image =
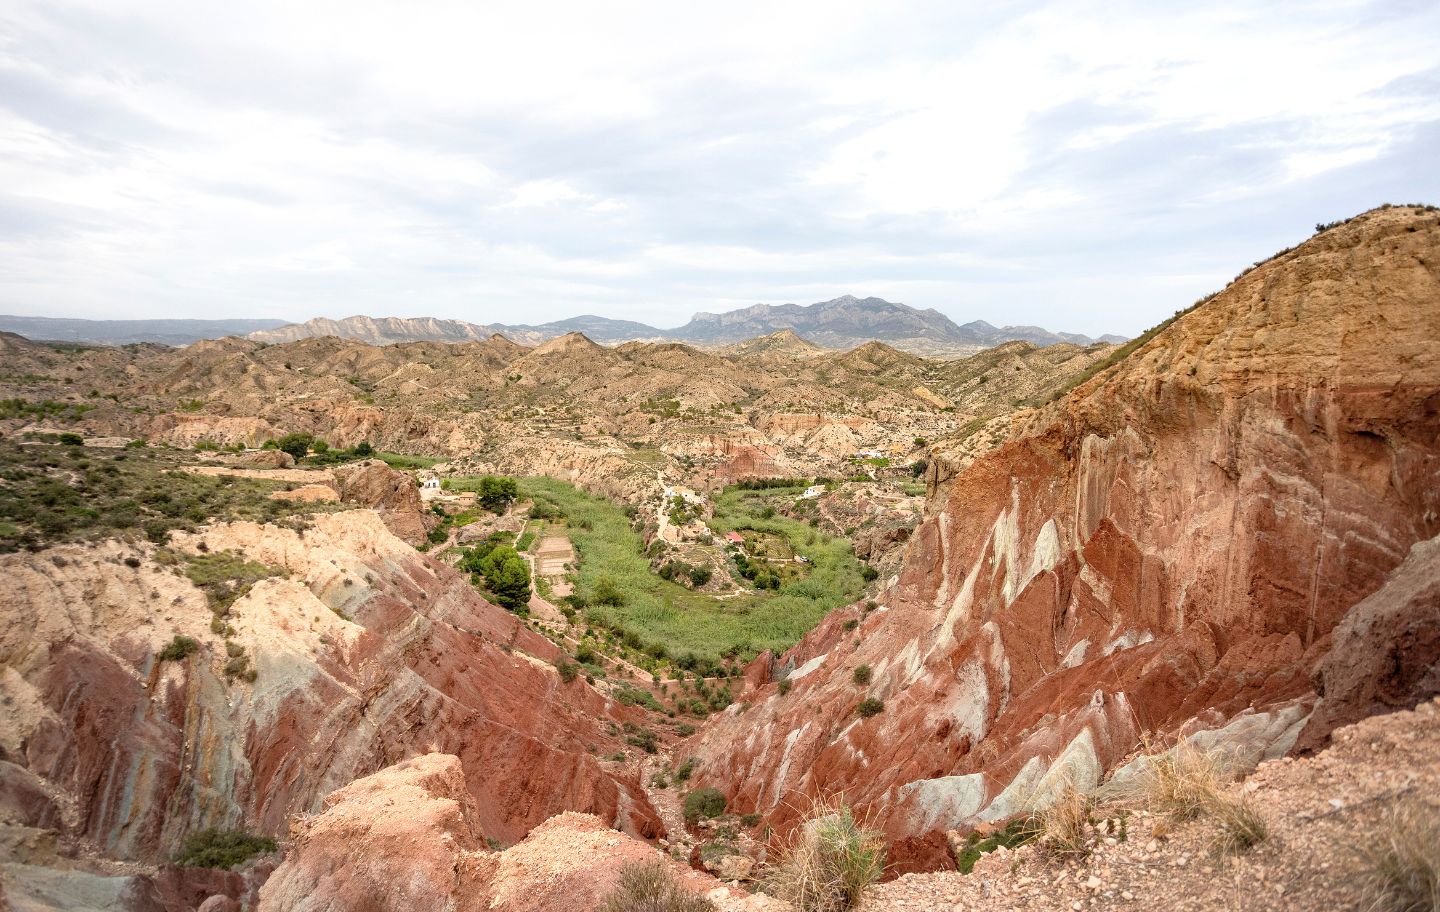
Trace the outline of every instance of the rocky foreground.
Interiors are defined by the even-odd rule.
[[[1245,850],[1228,850],[1217,844],[1221,825],[1208,817],[1178,822],[1139,797],[1120,795],[1091,812],[1102,824],[1087,829],[1081,855],[1061,860],[1036,843],[983,855],[971,873],[908,874],[870,889],[859,907],[866,910],[1056,910],[1176,908],[1198,910],[1363,908],[1368,902],[1363,848],[1382,842],[1387,811],[1399,802],[1440,794],[1440,700],[1410,711],[1375,717],[1336,731],[1332,746],[1314,756],[1269,761],[1228,791],[1244,796],[1265,826],[1262,840]],[[497,852],[487,847],[460,762],[453,755],[429,754],[403,762],[333,793],[323,812],[296,825],[283,862],[259,891],[260,912],[334,912],[368,908],[588,912],[600,907],[626,865],[667,856],[588,815],[569,813],[550,818],[515,846]],[[739,889],[670,860],[671,870],[686,888],[711,900],[720,912],[791,909],[784,901]]]

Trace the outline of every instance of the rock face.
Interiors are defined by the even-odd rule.
[[[316,516],[306,532],[239,522],[176,539],[179,551],[236,551],[289,574],[260,581],[232,606],[233,646],[243,647],[258,674],[253,683],[225,678],[226,646],[212,631],[205,595],[145,552],[115,542],[0,557],[0,604],[25,608],[0,614],[0,833],[41,834],[52,843],[86,845],[112,858],[146,863],[171,856],[187,833],[211,826],[284,836],[292,814],[317,811],[330,792],[399,760],[436,750],[453,754],[466,772],[475,832],[505,842],[515,841],[546,818],[566,810],[587,811],[637,836],[658,836],[663,828],[635,778],[603,769],[592,754],[623,750],[617,725],[640,719],[640,710],[621,706],[579,680],[564,684],[553,667],[559,650],[512,615],[482,599],[458,572],[418,554],[394,537],[369,510]],[[178,633],[198,640],[200,650],[180,661],[159,661],[158,652]]]
[[[453,755],[429,754],[397,764],[336,791],[326,800],[324,813],[298,824],[289,856],[262,888],[258,912],[344,912],[375,909],[535,912],[586,912],[599,908],[626,863],[663,857],[652,847],[614,831],[593,815],[566,813],[549,819],[518,844],[501,852],[487,849],[461,762]],[[696,892],[723,889],[715,881],[675,864],[672,869]]]
[[[1435,688],[1434,542],[1440,519],[1440,213],[1406,208],[1369,212],[1255,268],[1106,371],[1031,417],[1022,432],[954,477],[933,464],[930,514],[915,533],[903,571],[877,611],[835,615],[785,656],[756,671],[762,681],[791,670],[789,695],[767,683],[709,723],[698,742],[699,782],[723,788],[738,811],[759,811],[783,829],[806,796],[839,792],[879,816],[893,840],[898,871],[945,862],[941,831],[1014,814],[1071,780],[1089,786],[1136,746],[1140,733],[1203,729],[1244,740],[1258,757],[1286,753],[1304,728],[1311,743],[1322,742],[1329,726],[1382,706],[1407,705]],[[1343,671],[1358,664],[1382,674],[1374,694]],[[855,707],[867,695],[885,701],[882,713],[862,719]],[[857,686],[852,670],[862,663],[872,668],[872,684]]]
[[[340,466],[333,471],[337,493],[342,501],[351,502],[377,510],[386,526],[396,536],[413,545],[421,543],[436,520],[423,509],[416,480],[411,475],[392,469],[381,460],[374,459]]]

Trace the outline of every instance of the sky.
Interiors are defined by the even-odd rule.
[[[441,2],[0,1],[0,313],[98,318],[436,316],[486,323],[535,323],[587,313],[676,327],[694,312],[867,294],[968,319],[1077,332],[1134,334],[1224,284],[1244,267],[1308,236],[1317,222],[1343,218],[1382,203],[1440,202],[1440,2],[902,2]]]

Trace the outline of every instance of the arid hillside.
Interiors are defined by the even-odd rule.
[[[422,342],[380,346],[325,336],[272,345],[231,338],[171,350],[156,346],[113,348],[59,347],[1,335],[5,358],[0,397],[55,405],[53,414],[20,410],[0,427],[8,432],[47,427],[189,447],[201,442],[255,447],[289,432],[310,432],[341,448],[367,441],[379,449],[422,455],[469,458],[473,467],[519,474],[556,474],[629,501],[655,485],[657,470],[676,480],[706,486],[745,477],[844,475],[857,451],[873,451],[905,464],[925,456],[926,442],[982,425],[1044,400],[1112,352],[1114,347],[1011,343],[958,362],[928,360],[873,342],[848,352],[828,352],[785,333],[715,354],[677,343],[630,343],[607,349],[574,332],[529,348],[498,337],[460,344]],[[986,447],[999,437],[981,434],[973,442]]]
[[[1406,207],[1367,212],[1255,267],[1063,397],[1020,420],[1008,441],[964,467],[939,460],[931,466],[932,497],[897,581],[877,602],[835,614],[787,655],[761,658],[749,670],[755,689],[707,725],[694,748],[701,782],[722,789],[739,812],[757,812],[783,830],[810,798],[840,792],[883,823],[902,869],[951,865],[945,833],[1009,817],[1069,784],[1091,787],[1145,738],[1204,730],[1249,762],[1323,744],[1332,727],[1382,709],[1407,706],[1435,690],[1440,633],[1435,539],[1440,523],[1440,212]]]

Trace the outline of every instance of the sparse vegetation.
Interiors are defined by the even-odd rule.
[[[1431,807],[1414,798],[1393,804],[1386,812],[1381,830],[1374,842],[1360,847],[1361,866],[1360,875],[1370,904],[1368,908],[1377,912],[1435,912],[1440,909],[1440,808]]]
[[[843,802],[817,804],[794,833],[773,873],[772,880],[777,894],[803,912],[842,912],[857,905],[865,889],[881,877],[885,863],[885,844],[881,834],[863,825]]]
[[[616,887],[605,897],[601,908],[602,912],[712,912],[716,907],[707,899],[690,891],[675,877],[666,861],[658,857],[647,861],[630,863],[621,869]]]
[[[157,658],[161,661],[181,661],[198,650],[199,646],[198,641],[191,637],[177,634],[158,654]]]
[[[872,697],[867,697],[860,702],[856,708],[856,712],[863,718],[869,718],[878,714],[884,710],[884,704],[882,700]]]
[[[274,839],[236,830],[221,830],[211,828],[187,836],[181,851],[176,857],[175,864],[181,867],[198,867],[230,869],[257,855],[276,851],[277,846]]]
[[[0,440],[0,552],[39,548],[58,541],[108,538],[145,538],[162,544],[173,530],[192,530],[209,521],[247,520],[273,522],[303,513],[323,512],[337,507],[331,504],[299,503],[271,499],[269,495],[284,488],[281,482],[248,478],[198,475],[180,470],[184,457],[173,452],[131,449],[96,451],[77,446],[23,446]]]
[[[1243,851],[1264,840],[1269,832],[1266,825],[1246,796],[1233,794],[1227,786],[1233,777],[1222,757],[1216,753],[1203,751],[1188,741],[1183,740],[1167,752],[1151,754],[1138,778],[1136,787],[1142,799],[1153,812],[1164,814],[1175,820],[1187,820],[1205,817],[1218,823],[1217,847],[1224,851]]]
[[[1072,781],[1067,780],[1061,785],[1059,793],[1050,803],[1032,813],[1028,821],[1028,828],[1039,847],[1049,856],[1064,859],[1088,856],[1091,849],[1089,835],[1091,813],[1094,803],[1092,796],[1078,788]]]

